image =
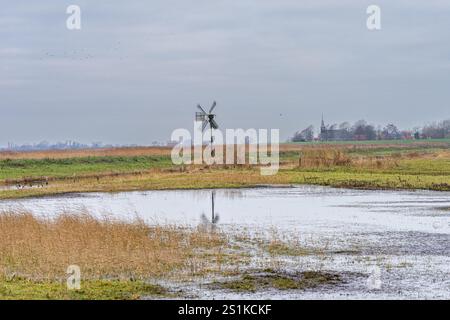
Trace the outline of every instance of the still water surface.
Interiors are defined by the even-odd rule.
[[[163,191],[147,191],[112,193],[91,193],[52,197],[15,200],[0,201],[0,211],[12,208],[21,208],[40,215],[56,215],[64,211],[73,211],[86,210],[96,215],[107,214],[121,218],[130,218],[138,216],[150,222],[194,225],[201,222],[203,214],[210,219],[212,215],[212,193],[215,192],[215,215],[219,215],[218,224],[222,226],[274,227],[291,230],[311,230],[355,232],[362,231],[412,231],[432,233],[449,233],[450,201],[450,192],[414,191],[377,191],[340,189],[312,186],[296,186],[289,188],[263,188],[243,189]]]

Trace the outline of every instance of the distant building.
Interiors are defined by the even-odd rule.
[[[348,129],[338,129],[333,126],[326,126],[324,122],[323,115],[322,116],[319,139],[321,141],[342,141],[351,140],[351,135]]]
[[[173,147],[177,145],[178,144],[180,143],[178,141],[174,141],[170,140],[171,141],[167,141],[165,144],[166,147]]]

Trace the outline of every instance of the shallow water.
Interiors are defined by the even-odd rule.
[[[290,188],[262,188],[214,190],[158,191],[78,194],[66,196],[0,201],[0,210],[21,208],[39,215],[53,216],[65,211],[86,210],[97,215],[109,214],[115,217],[127,219],[138,216],[152,223],[162,223],[196,225],[215,219],[219,228],[228,233],[248,232],[269,237],[275,228],[282,237],[294,237],[306,245],[327,248],[331,253],[325,259],[311,256],[303,257],[284,257],[282,263],[286,269],[320,269],[363,275],[349,280],[340,287],[305,291],[261,292],[249,295],[203,289],[199,291],[189,284],[184,284],[185,290],[194,292],[196,296],[204,298],[416,298],[450,298],[450,193],[426,191],[377,191],[338,189],[314,186],[297,186]],[[374,267],[380,275],[382,286],[374,289],[367,285],[367,280],[373,272]],[[215,218],[212,217],[212,196],[215,192]]]
[[[275,226],[281,229],[305,231],[356,232],[399,231],[435,233],[449,234],[450,228],[450,192],[414,191],[378,191],[339,189],[313,186],[297,186],[290,188],[223,189],[215,191],[215,214],[219,216],[219,224],[223,226],[237,225],[251,227],[262,227]],[[12,208],[22,208],[37,214],[55,215],[63,211],[75,211],[85,209],[95,214],[110,214],[117,217],[130,218],[137,216],[156,223],[170,223],[194,225],[201,222],[201,214],[211,217],[211,190],[172,190],[168,191],[145,191],[113,193],[90,193],[65,196],[0,201],[0,210]]]

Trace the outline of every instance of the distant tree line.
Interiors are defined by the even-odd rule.
[[[446,120],[425,125],[421,128],[417,127],[412,130],[401,130],[394,124],[388,124],[383,127],[379,126],[375,127],[374,125],[368,123],[364,120],[358,120],[353,125],[348,122],[344,122],[340,124],[324,125],[321,127],[319,135],[315,137],[315,127],[311,125],[304,129],[296,132],[290,140],[293,142],[312,141],[317,140],[336,141],[384,140],[415,139],[433,139],[450,138],[450,120]]]
[[[85,144],[70,140],[65,142],[50,143],[47,141],[42,141],[38,143],[32,144],[27,144],[17,145],[13,143],[8,143],[8,147],[0,149],[0,150],[19,151],[28,151],[51,150],[58,150],[81,149],[109,148],[118,147],[132,147],[137,145],[120,145],[104,144],[101,142],[94,142],[90,144]]]
[[[443,121],[427,125],[422,128],[421,133],[421,137],[424,138],[446,138],[450,137],[450,120],[445,120]]]

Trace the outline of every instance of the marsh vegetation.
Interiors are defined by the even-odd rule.
[[[131,221],[121,221],[110,218],[96,218],[88,213],[65,213],[53,218],[34,217],[31,213],[19,211],[0,212],[0,298],[113,298],[137,298],[143,295],[161,295],[168,294],[161,286],[151,283],[152,279],[178,272],[183,273],[193,268],[200,273],[206,267],[209,260],[216,259],[219,252],[215,250],[224,244],[225,238],[219,233],[210,233],[199,230],[173,226],[151,226],[138,219]],[[68,290],[66,286],[66,271],[69,265],[78,265],[82,271],[83,283],[82,291]],[[208,252],[208,259],[203,253]]]
[[[37,196],[75,192],[178,189],[249,187],[262,184],[311,184],[350,188],[379,189],[407,189],[450,190],[450,153],[448,140],[436,141],[371,143],[297,144],[280,145],[280,169],[277,175],[269,176],[261,176],[258,167],[247,165],[190,165],[172,166],[169,148],[130,148],[103,150],[13,153],[0,153],[0,182],[4,187],[0,189],[0,198],[11,198]]]

